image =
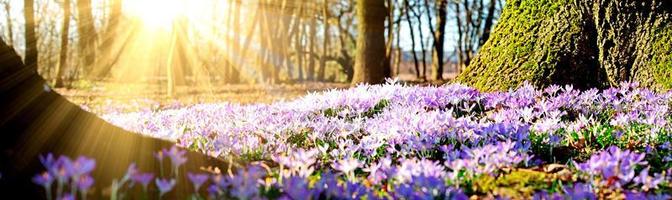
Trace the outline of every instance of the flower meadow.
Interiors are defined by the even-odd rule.
[[[299,99],[268,104],[241,105],[229,103],[177,106],[163,110],[150,110],[128,113],[107,113],[102,118],[126,129],[148,135],[176,141],[179,146],[227,160],[237,160],[246,165],[227,172],[208,174],[187,174],[197,199],[493,199],[670,199],[672,194],[672,92],[656,92],[640,87],[635,83],[623,83],[617,88],[578,90],[570,86],[550,86],[546,88],[535,88],[529,84],[507,91],[485,93],[457,83],[437,86],[411,86],[391,81],[381,85],[360,85],[356,87],[309,94]],[[47,170],[36,176],[34,182],[42,186],[53,196],[86,197],[87,185],[94,180],[87,175],[95,166],[95,161],[82,157],[74,159],[46,155],[41,158]],[[139,172],[130,165],[128,174],[115,184],[119,192],[132,185],[161,198],[176,185],[169,172]],[[157,152],[157,161],[169,163],[175,170],[188,161],[181,149],[174,148]]]

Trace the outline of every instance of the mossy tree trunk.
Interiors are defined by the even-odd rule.
[[[352,82],[353,84],[364,83],[370,83],[372,84],[384,82],[386,77],[389,77],[390,73],[389,63],[386,57],[385,28],[385,21],[387,13],[384,1],[380,0],[361,0],[356,2],[358,26],[357,46],[354,71]]]
[[[612,86],[624,81],[640,82],[642,85],[655,88],[672,88],[672,2],[663,0],[565,0],[555,1],[514,0],[508,1],[501,18],[491,37],[467,69],[459,75],[457,80],[474,86],[483,90],[495,90],[512,88],[527,81],[537,86],[546,86],[552,84],[573,84],[580,88]]]

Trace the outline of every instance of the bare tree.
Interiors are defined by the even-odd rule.
[[[422,59],[422,72],[420,73],[420,77],[417,77],[420,79],[425,80],[427,79],[426,75],[427,67],[426,61],[427,63],[426,52],[425,43],[423,42],[424,38],[422,26],[422,17],[423,13],[421,12],[421,8],[418,12],[413,8],[417,7],[415,5],[413,6],[409,6],[409,10],[415,17],[417,21],[418,27],[418,33],[420,41],[419,40],[420,46],[420,51]],[[411,29],[414,27],[408,27]]]
[[[416,51],[416,43],[415,32],[413,28],[413,25],[411,17],[411,7],[409,3],[409,0],[403,0],[404,2],[404,8],[405,12],[404,13],[406,16],[406,21],[407,21],[410,33],[411,45],[411,51],[414,63],[414,67],[416,76],[416,78],[420,79],[422,77],[421,76],[418,57]]]
[[[308,58],[307,77],[308,81],[314,81],[315,71],[315,60],[313,56],[317,54],[316,50],[317,36],[316,38],[317,32],[317,17],[314,12],[310,12],[308,15],[309,19],[310,18],[308,38],[309,45],[308,50],[309,54]],[[316,5],[315,1],[310,1],[308,2],[312,2],[307,5],[310,7],[315,7]]]
[[[92,15],[91,0],[77,0],[77,10],[78,14],[77,29],[79,38],[78,47],[80,57],[82,58],[81,63],[85,75],[87,76],[91,75],[91,69],[95,61],[96,56],[95,49],[96,33],[94,25],[94,20]]]
[[[25,29],[25,55],[24,62],[27,67],[34,71],[37,71],[38,63],[38,53],[36,31],[36,26],[34,12],[34,0],[24,0],[24,7]]]
[[[318,78],[316,78],[320,81],[324,81],[325,77],[325,72],[327,60],[329,52],[328,52],[330,40],[330,25],[329,21],[330,17],[329,6],[329,2],[328,0],[324,0],[322,4],[323,33],[322,56],[321,54],[320,61],[320,65],[318,71]]]
[[[438,0],[435,5],[436,11],[436,31],[431,24],[432,20],[429,16],[431,16],[430,9],[429,0],[425,0],[425,4],[427,11],[428,21],[433,37],[433,43],[432,64],[432,78],[439,80],[443,80],[444,62],[444,57],[445,29],[447,21],[447,10],[448,0]]]
[[[63,19],[61,31],[61,47],[59,57],[59,63],[56,70],[56,75],[54,85],[55,88],[64,87],[63,74],[67,65],[68,54],[69,40],[69,31],[71,14],[70,5],[70,0],[64,0],[62,5],[63,9]]]
[[[476,53],[489,37],[496,18],[500,12],[497,6],[502,4],[495,0],[490,0],[487,4],[482,0],[461,0],[453,2],[455,20],[458,30],[457,52],[459,61],[458,66],[458,72],[464,67],[469,65]]]
[[[487,17],[485,19],[485,23],[483,32],[480,39],[479,44],[481,46],[489,39],[491,30],[492,29],[496,13],[495,14],[497,2],[497,0],[490,0],[490,4],[489,2]]]
[[[3,3],[6,14],[6,21],[8,36],[7,37],[8,44],[9,46],[13,46],[14,44],[14,38],[12,22],[11,11],[11,6],[9,1],[4,1],[1,3]]]
[[[105,75],[109,74],[110,71],[122,49],[125,43],[129,41],[128,37],[125,41],[116,40],[118,36],[119,37],[122,32],[120,27],[122,18],[122,14],[123,0],[111,0],[111,5],[108,19],[107,20],[107,24],[101,36],[102,43],[98,47],[98,56],[104,59],[98,59],[96,64],[97,68],[93,70],[93,75],[95,78],[102,79]]]

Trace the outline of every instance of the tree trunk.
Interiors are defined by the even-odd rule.
[[[97,55],[103,59],[95,59],[97,68],[94,69],[90,74],[94,78],[101,79],[108,75],[111,69],[114,64],[115,57],[119,55],[124,45],[119,43],[116,37],[123,37],[119,35],[123,31],[120,31],[119,25],[122,18],[122,6],[123,0],[111,0],[111,5],[109,17],[105,31],[101,35],[101,44],[97,48],[99,53]],[[128,37],[126,40],[129,41]]]
[[[37,157],[52,153],[56,156],[62,155],[72,157],[85,155],[96,160],[96,169],[92,173],[95,182],[88,194],[96,199],[109,198],[110,184],[127,173],[127,166],[134,162],[141,171],[160,171],[161,166],[155,161],[154,153],[165,148],[171,148],[175,143],[126,131],[107,122],[94,114],[83,110],[46,86],[46,81],[35,72],[27,70],[20,57],[0,38],[0,82],[3,83],[0,87],[0,122],[0,170],[2,174],[0,181],[0,193],[10,197],[19,196],[23,199],[42,199],[46,196],[41,187],[31,181],[35,174],[43,172],[45,168]],[[185,156],[190,160],[183,166],[183,170],[193,172],[204,172],[204,168],[211,166],[238,166],[234,163],[227,163],[200,153],[188,151]],[[185,199],[192,195],[194,189],[183,173],[179,174],[176,187],[167,199]],[[127,194],[131,196],[139,196],[130,190]]]
[[[93,17],[92,15],[91,0],[77,0],[77,6],[78,18],[77,29],[79,37],[79,54],[82,59],[81,63],[84,69],[83,74],[87,77],[91,75],[91,69],[95,61],[96,56],[95,49],[96,34]]]
[[[311,12],[307,14],[310,19],[310,21],[308,37],[309,44],[308,49],[309,54],[308,59],[308,64],[306,72],[308,81],[313,81],[315,80],[316,62],[315,57],[311,55],[317,55],[316,45],[317,39],[316,40],[317,30],[317,15],[313,12],[315,11],[309,11]],[[309,6],[314,7],[318,6],[314,2],[310,4],[309,5]]]
[[[24,0],[24,6],[25,28],[25,55],[24,62],[27,67],[36,72],[37,72],[38,64],[37,38],[35,30],[36,26],[34,16],[34,0]]]
[[[13,46],[14,44],[14,38],[12,22],[11,15],[11,6],[9,2],[4,2],[4,7],[6,14],[6,20],[8,35],[8,44],[9,46]]]
[[[167,79],[167,94],[174,97],[177,93],[176,87],[187,85],[187,80],[185,79],[193,74],[191,70],[190,55],[191,50],[190,50],[188,42],[188,33],[186,32],[188,28],[188,22],[186,17],[178,17],[173,23],[171,34],[171,41],[168,54],[168,64],[166,65]]]
[[[63,22],[61,32],[61,45],[59,57],[59,63],[56,70],[56,76],[54,84],[54,87],[59,88],[64,86],[63,75],[64,70],[67,65],[68,54],[69,40],[69,32],[71,12],[70,7],[70,0],[64,0],[62,5],[64,13],[63,16]]]
[[[399,76],[400,72],[400,67],[402,60],[403,55],[403,51],[400,46],[401,37],[400,36],[401,26],[403,19],[404,14],[404,10],[402,7],[396,21],[395,34],[397,36],[395,39],[395,43],[396,49],[395,51],[396,53],[394,61],[394,69],[395,76]]]
[[[329,17],[330,19],[329,10],[329,2],[328,0],[324,0],[323,3],[322,11],[323,19],[323,41],[322,50],[320,58],[320,64],[317,77],[318,81],[324,81],[325,79],[325,75],[326,65],[328,54],[330,39],[330,30]]]
[[[417,28],[420,41],[419,40],[420,46],[420,51],[422,59],[422,71],[420,74],[420,78],[423,80],[427,80],[426,74],[427,70],[427,65],[426,50],[424,41],[424,37],[422,29],[423,25],[420,11],[416,12],[413,8],[409,7],[410,10],[413,14],[418,22],[418,26]],[[412,27],[409,28],[412,29]]]
[[[417,55],[416,48],[415,50],[416,45],[414,29],[413,28],[413,24],[411,20],[411,9],[408,0],[404,0],[404,3],[406,18],[408,25],[410,33],[411,45],[411,51],[414,63],[414,67],[417,80],[421,78],[421,75],[419,65],[419,61]]]
[[[433,47],[434,47],[432,62],[432,77],[436,80],[443,80],[444,64],[444,56],[445,30],[447,19],[447,8],[448,0],[440,0],[436,2],[437,11],[436,15],[436,29],[437,30],[433,31],[434,39]]]
[[[464,72],[459,75],[458,80],[484,90],[508,89],[519,85],[526,81],[538,86],[546,86],[552,84],[573,84],[579,88],[614,86],[623,81],[633,81],[652,88],[672,88],[672,48],[670,44],[672,40],[672,2],[657,0],[644,1],[632,0],[593,0],[589,1],[571,0],[540,2],[529,0],[514,0],[507,3],[502,16],[492,34],[472,64]]]
[[[386,0],[387,8],[387,30],[386,51],[386,62],[391,63],[391,59],[393,50],[393,42],[395,37],[394,30],[394,10],[395,12],[394,2],[391,0]]]
[[[240,83],[240,67],[242,66],[237,65],[239,58],[236,56],[240,54],[240,32],[239,34],[240,29],[236,29],[241,26],[240,19],[240,11],[242,2],[234,0],[231,0],[229,5],[231,9],[233,9],[232,25],[227,28],[234,28],[233,33],[233,42],[229,57],[230,62],[229,69],[227,75],[227,83]]]
[[[384,82],[386,77],[389,77],[390,71],[389,63],[385,57],[386,52],[385,35],[385,22],[387,11],[383,0],[360,0],[356,6],[358,26],[357,46],[353,80],[351,84],[366,83],[375,84]]]
[[[480,39],[479,40],[479,45],[481,46],[489,39],[491,32],[492,26],[494,22],[495,13],[496,5],[496,0],[490,0],[488,11],[488,13],[485,19],[484,31],[483,32]]]

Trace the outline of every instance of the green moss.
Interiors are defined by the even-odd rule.
[[[312,143],[312,142],[308,140],[308,136],[309,130],[304,130],[298,133],[294,133],[289,136],[286,141],[287,143],[295,145],[298,147],[306,147],[313,144]]]
[[[547,190],[552,190],[557,180],[551,175],[541,172],[529,170],[515,170],[510,173],[502,175],[496,178],[489,176],[482,176],[476,179],[473,184],[476,193],[485,194],[491,194],[500,195],[504,197],[516,198],[532,196],[535,192]]]
[[[667,89],[672,88],[672,26],[667,26],[669,27],[659,29],[659,31],[654,31],[654,35],[652,38],[654,42],[651,49],[653,52],[653,57],[651,61],[651,65],[653,69],[653,76],[657,87],[661,87]]]
[[[528,82],[538,87],[544,87],[553,84],[572,84],[581,89],[616,85],[623,81],[638,81],[644,86],[660,89],[672,89],[672,13],[667,10],[650,10],[653,6],[638,3],[634,0],[624,0],[629,3],[618,3],[612,2],[605,5],[592,4],[577,0],[515,0],[507,2],[501,17],[490,38],[470,64],[455,80],[484,91],[503,90],[518,87],[524,82]],[[624,15],[643,16],[651,16],[651,19],[623,19]],[[620,13],[624,10],[633,10],[634,12]],[[596,18],[592,16],[607,15]]]
[[[516,87],[526,81],[531,80],[534,85],[544,85],[550,82],[547,77],[543,77],[553,65],[559,62],[558,56],[560,48],[555,46],[566,46],[570,44],[571,35],[579,32],[578,27],[558,27],[557,18],[560,12],[568,13],[568,0],[551,1],[547,0],[538,1],[526,0],[508,1],[500,20],[489,41],[482,48],[481,52],[482,56],[477,56],[470,66],[458,76],[457,81],[466,83],[482,90],[502,90]],[[562,37],[553,37],[557,34],[562,34]]]

